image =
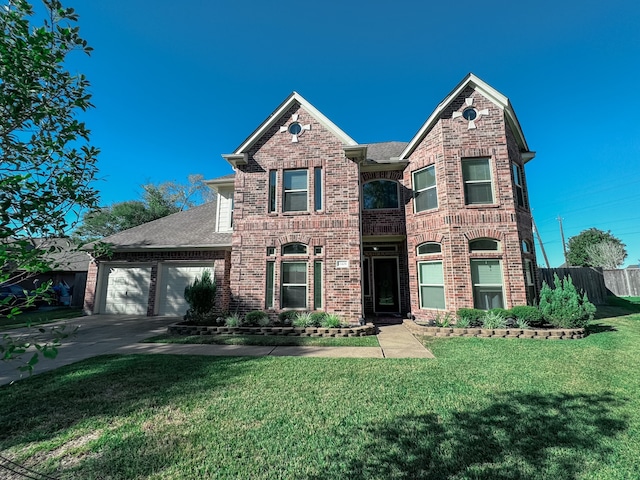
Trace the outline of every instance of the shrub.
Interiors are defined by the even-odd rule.
[[[334,314],[327,314],[325,317],[321,326],[325,328],[340,328],[342,325],[342,321],[340,317],[338,315]]]
[[[484,310],[468,308],[459,308],[456,313],[459,322],[462,318],[463,322],[468,321],[468,326],[477,326],[481,325],[484,316],[486,312]]]
[[[241,322],[241,317],[236,313],[232,314],[231,314],[225,318],[225,325],[228,327],[236,327],[240,326]]]
[[[538,307],[532,306],[514,306],[510,311],[510,315],[517,320],[515,321],[521,320],[525,321],[528,325],[533,326],[540,326],[544,323],[544,319],[542,313]]]
[[[246,314],[242,325],[251,326],[265,326],[269,324],[269,318],[266,312],[255,310],[257,311],[252,311]]]
[[[530,328],[530,326],[526,319],[518,317],[516,317],[516,327],[519,329],[526,329]]]
[[[213,311],[215,306],[215,300],[216,286],[215,281],[211,278],[211,274],[209,270],[204,270],[199,278],[195,278],[192,284],[188,285],[184,291],[184,298],[190,306],[185,316],[185,320],[190,320],[196,323],[203,323],[205,318],[209,317]]]
[[[296,316],[292,321],[292,325],[296,327],[303,328],[310,326],[311,322],[311,314],[308,312],[298,312]]]
[[[297,316],[299,312],[298,312],[294,310],[287,310],[289,311],[284,311],[279,314],[278,318],[280,322],[281,323],[285,325],[291,325],[293,321]]]
[[[586,327],[589,321],[593,319],[596,308],[588,299],[586,293],[581,294],[577,292],[570,276],[565,277],[562,281],[555,273],[554,278],[555,288],[552,289],[545,281],[540,293],[540,310],[545,320],[558,328],[581,328]]]
[[[314,327],[318,327],[322,326],[322,322],[323,322],[327,315],[325,312],[312,312],[310,316],[310,326]]]
[[[494,308],[489,310],[489,311],[497,314],[501,316],[506,319],[512,317],[512,313],[508,310],[503,308]]]
[[[482,328],[489,329],[501,329],[506,328],[506,320],[504,316],[499,312],[487,311],[484,316],[482,320]]]
[[[471,326],[471,320],[466,315],[465,317],[461,317],[457,319],[455,324],[452,326],[455,328],[467,328]]]
[[[436,314],[434,320],[435,326],[440,327],[446,328],[451,327],[454,319],[453,315],[449,312],[440,313],[440,312]]]

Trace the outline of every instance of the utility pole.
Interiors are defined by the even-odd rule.
[[[562,218],[559,214],[557,220],[559,221],[560,231],[563,249],[564,254],[565,264],[568,268],[569,264],[567,257],[567,254],[565,240],[563,231]]]
[[[536,226],[534,219],[532,215],[532,225],[535,233],[538,239],[540,246],[547,268],[550,268],[550,266],[544,246],[538,230]]]

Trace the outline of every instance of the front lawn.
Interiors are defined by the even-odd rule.
[[[424,338],[436,359],[334,359],[299,357],[269,357],[247,358],[147,355],[97,357],[0,388],[0,454],[60,479],[192,479],[196,478],[307,479],[361,478],[390,479],[634,479],[640,477],[640,314],[600,320],[584,340],[554,341],[463,338]]]

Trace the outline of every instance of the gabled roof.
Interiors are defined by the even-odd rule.
[[[436,108],[423,125],[418,132],[409,143],[400,156],[400,160],[405,159],[410,155],[438,121],[441,114],[459,95],[464,89],[470,86],[490,100],[504,111],[506,119],[514,134],[521,151],[529,155],[523,155],[525,162],[533,158],[535,152],[530,152],[523,133],[509,99],[473,74],[469,73]]]
[[[212,249],[231,246],[231,233],[221,233],[215,232],[216,216],[216,202],[211,202],[155,220],[104,238],[100,241],[110,244],[114,251],[134,251],[142,249],[159,249],[172,250],[195,249]],[[91,244],[84,248],[91,249]]]
[[[252,134],[231,154],[222,156],[235,167],[238,160],[250,150],[275,123],[279,121],[284,114],[296,103],[303,107],[312,117],[336,136],[344,145],[349,146],[357,145],[357,143],[298,93],[294,91],[290,94]]]

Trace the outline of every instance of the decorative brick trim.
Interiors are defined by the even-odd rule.
[[[251,335],[282,336],[313,337],[356,337],[367,336],[376,334],[376,328],[371,322],[363,326],[357,326],[342,328],[333,328],[311,327],[306,328],[290,327],[225,327],[185,325],[180,323],[176,323],[168,326],[167,330],[169,334],[176,335]]]
[[[497,230],[488,228],[479,228],[467,232],[463,235],[470,241],[477,239],[484,238],[489,238],[501,241],[503,240],[503,233]]]
[[[493,338],[520,338],[546,340],[560,340],[581,339],[586,336],[584,328],[574,329],[517,329],[513,328],[503,329],[483,329],[478,327],[468,328],[454,328],[432,327],[420,326],[411,320],[405,319],[402,324],[413,334],[417,335],[441,337],[470,337]]]

